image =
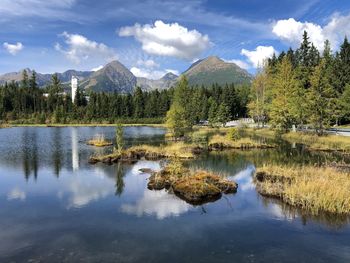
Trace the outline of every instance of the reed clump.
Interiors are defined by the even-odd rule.
[[[95,136],[94,137],[94,138],[88,141],[87,144],[90,145],[98,147],[104,147],[113,145],[113,143],[105,139],[104,135],[103,134],[99,134]]]
[[[255,180],[258,192],[265,196],[276,197],[293,206],[300,207],[309,211],[314,214],[319,214],[321,211],[340,214],[350,214],[350,174],[347,172],[343,172],[331,167],[315,167],[311,166],[295,167],[291,167],[279,165],[271,165],[258,168],[255,176]]]

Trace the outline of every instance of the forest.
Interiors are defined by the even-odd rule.
[[[287,52],[281,52],[278,57],[274,55],[258,72],[252,84],[251,90],[250,101],[248,105],[250,116],[261,125],[268,123],[273,127],[283,132],[288,131],[293,125],[298,129],[312,128],[320,135],[324,134],[325,129],[333,125],[338,125],[348,123],[350,119],[350,44],[346,36],[338,52],[332,52],[329,40],[325,41],[323,50],[319,51],[309,40],[307,32],[304,32],[302,41],[300,47],[294,51],[291,47]]]
[[[22,124],[37,124],[100,123],[114,123],[118,122],[129,123],[164,123],[165,117],[172,103],[175,89],[143,91],[140,87],[136,87],[133,94],[128,94],[84,92],[78,88],[75,100],[73,104],[70,94],[65,92],[62,84],[55,73],[52,77],[51,83],[47,87],[41,88],[37,85],[35,71],[30,77],[24,69],[21,81],[8,83],[0,87],[0,116],[3,123]],[[210,118],[214,120],[220,112],[225,115],[225,119],[247,117],[247,106],[249,94],[249,86],[241,86],[227,85],[223,86],[215,85],[211,87],[189,87],[186,81],[188,92],[188,108],[193,118],[193,123]]]

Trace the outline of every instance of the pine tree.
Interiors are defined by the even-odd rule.
[[[231,116],[230,111],[228,106],[224,103],[221,103],[218,108],[216,118],[217,122],[218,122],[224,127],[229,120],[230,122]]]
[[[144,100],[143,93],[140,87],[136,87],[136,89],[134,93],[133,103],[134,107],[134,117],[137,118],[143,118],[144,116]]]
[[[185,76],[182,76],[174,91],[174,96],[172,104],[169,111],[167,113],[167,126],[171,129],[173,134],[175,138],[184,137],[185,133],[191,131],[194,120],[190,110],[191,105],[189,104],[190,100],[190,94],[187,80]]]

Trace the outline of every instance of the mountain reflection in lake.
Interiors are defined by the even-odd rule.
[[[109,166],[103,164],[89,165],[87,161],[90,155],[112,152],[112,147],[98,148],[87,146],[85,142],[97,134],[104,134],[107,139],[113,140],[116,130],[112,127],[70,127],[66,128],[22,128],[0,129],[0,262],[210,262],[350,262],[350,235],[349,218],[345,216],[320,215],[316,217],[272,199],[263,198],[256,193],[252,178],[256,166],[265,162],[318,163],[347,158],[330,154],[308,153],[299,145],[293,146],[281,143],[277,149],[255,151],[211,153],[189,162],[190,166],[213,170],[236,181],[239,185],[237,194],[224,196],[216,202],[194,207],[166,191],[151,191],[146,188],[148,175],[140,172],[139,168],[161,169],[161,162],[140,161],[133,165],[116,164]],[[139,127],[127,127],[124,132],[127,145],[147,143],[160,144],[164,139],[165,130],[161,128]]]

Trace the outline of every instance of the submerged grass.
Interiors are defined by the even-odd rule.
[[[258,169],[255,178],[258,192],[266,196],[270,196],[280,198],[285,202],[291,205],[300,207],[308,210],[314,214],[318,214],[322,211],[333,213],[346,214],[350,214],[350,173],[342,172],[331,167],[315,167],[311,166],[299,167],[293,167],[274,165],[262,167]]]

